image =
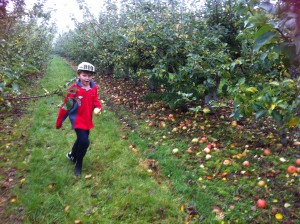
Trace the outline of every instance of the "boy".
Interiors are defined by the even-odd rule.
[[[94,76],[95,72],[95,68],[91,63],[83,62],[78,65],[77,72],[78,80],[74,84],[69,87],[66,98],[64,100],[64,104],[60,108],[58,113],[58,117],[56,123],[56,128],[59,129],[62,127],[62,124],[67,117],[69,117],[73,129],[75,130],[77,138],[72,148],[72,151],[66,154],[68,159],[75,163],[74,174],[77,176],[81,174],[82,168],[83,159],[86,153],[90,143],[89,140],[89,132],[94,126],[92,120],[93,110],[96,115],[101,115],[102,107],[98,98],[98,87],[92,80]]]

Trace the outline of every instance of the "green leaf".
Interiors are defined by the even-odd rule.
[[[279,82],[275,81],[273,81],[268,84],[275,86],[279,86],[280,85]]]
[[[267,24],[263,26],[255,33],[255,38],[256,38],[264,33],[271,31],[274,27],[270,26],[272,25]]]
[[[67,110],[70,110],[73,106],[74,102],[73,99],[69,98],[68,98],[66,102],[66,106]]]
[[[203,113],[206,114],[210,113],[211,112],[209,108],[205,107],[203,110]]]
[[[267,17],[261,14],[259,14],[254,16],[253,16],[249,18],[248,25],[249,23],[251,24],[255,24],[257,26],[262,26],[266,24],[268,20]]]
[[[271,114],[271,115],[275,121],[280,122],[282,121],[282,116],[278,111],[274,110],[273,110]]]
[[[256,113],[256,119],[258,119],[265,115],[266,113],[266,111],[265,110],[261,110],[257,112]]]
[[[255,87],[250,87],[246,89],[247,92],[254,93],[258,91]]]
[[[295,127],[299,125],[300,123],[300,118],[298,117],[291,117],[287,123],[288,126],[291,127]]]
[[[254,46],[253,51],[256,52],[264,45],[270,41],[276,34],[275,32],[267,32],[265,33],[264,33],[257,37],[254,42]]]

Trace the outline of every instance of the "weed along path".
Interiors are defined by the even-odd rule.
[[[55,123],[59,104],[62,98],[57,96],[42,98],[29,106],[32,111],[31,115],[25,115],[23,121],[30,122],[30,127],[26,130],[27,141],[18,152],[18,156],[14,155],[14,166],[20,170],[16,176],[17,181],[12,190],[7,207],[7,213],[11,214],[6,223],[150,223],[183,223],[184,215],[180,208],[180,201],[171,192],[167,182],[155,180],[143,165],[145,160],[139,156],[138,147],[134,149],[126,137],[122,124],[103,104],[104,111],[100,117],[94,117],[95,128],[91,130],[90,137],[91,143],[84,161],[82,174],[80,178],[76,178],[73,173],[73,164],[66,159],[65,155],[72,147],[75,135],[67,120],[61,130],[55,130]],[[54,57],[50,62],[45,76],[36,88],[37,93],[42,91],[42,87],[48,90],[52,90],[65,83],[75,76],[75,72],[59,57]]]

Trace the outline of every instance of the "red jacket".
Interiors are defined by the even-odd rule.
[[[93,113],[94,108],[98,108],[102,110],[102,107],[99,101],[98,96],[98,89],[97,85],[92,81],[90,84],[91,89],[87,90],[82,88],[82,83],[78,80],[78,81],[69,87],[67,95],[64,100],[64,104],[60,107],[56,123],[56,128],[61,128],[64,121],[68,116],[71,122],[73,129],[78,129],[89,130],[93,128],[94,126],[92,119]]]

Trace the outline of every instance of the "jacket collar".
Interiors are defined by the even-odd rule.
[[[76,79],[78,80],[76,82],[78,86],[82,88],[83,87],[81,82],[80,79]],[[90,86],[92,89],[95,85],[95,82],[93,81],[90,82]]]

